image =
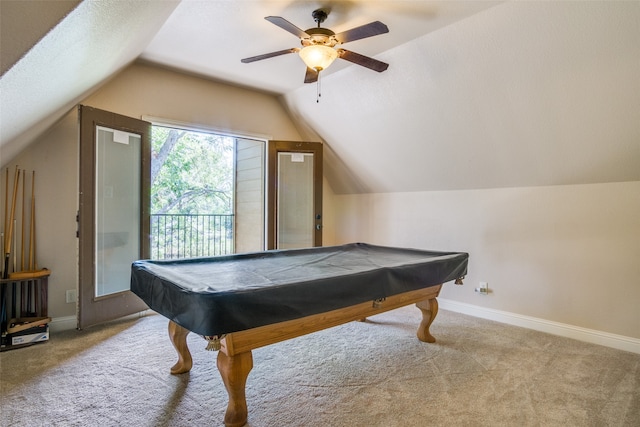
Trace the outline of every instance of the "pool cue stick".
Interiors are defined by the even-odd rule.
[[[8,210],[8,193],[9,167],[6,168],[5,189],[4,212],[4,221],[2,233],[2,246],[4,250],[5,244],[5,235],[7,230]],[[0,288],[0,330],[4,331],[6,324],[6,285],[2,285]],[[4,263],[0,267],[3,267],[2,274],[0,277],[5,278]]]
[[[12,253],[14,254],[13,259],[13,271],[17,271],[17,223],[17,219],[13,217],[13,229],[16,230],[16,236],[13,237],[13,251]]]
[[[34,272],[37,267],[36,261],[36,195],[35,191],[36,175],[35,169],[31,174],[31,220],[29,234],[29,270]],[[36,281],[32,279],[29,283],[33,285],[33,297],[36,298]],[[37,303],[33,314],[37,313]],[[31,306],[29,306],[29,311],[31,311]],[[32,291],[30,287],[28,291]]]
[[[8,220],[8,196],[9,186],[8,188],[9,182],[8,184],[9,178],[9,169],[7,166],[6,170],[5,189],[4,218],[4,226],[3,231],[6,235],[7,228],[8,228],[7,224]]]
[[[7,166],[6,170],[5,187],[4,215],[4,221],[2,233],[2,247],[4,250],[5,244],[5,240],[8,227],[7,222],[8,224],[8,202],[9,180],[9,169]],[[3,275],[0,277],[4,277],[4,269],[2,271]],[[1,266],[3,269],[4,264]]]
[[[29,244],[29,251],[28,270],[26,271],[14,272],[8,275],[10,279],[21,280],[37,280],[50,275],[50,271],[46,268],[37,271],[37,262],[35,258],[36,248],[35,199],[35,171],[32,171],[32,178],[31,203],[30,235]]]
[[[2,246],[4,249],[5,240],[5,236],[7,228],[8,200],[8,190],[9,168],[6,168],[5,189],[4,212],[4,221],[2,233]],[[6,286],[0,286],[0,330],[5,330],[6,312]],[[3,268],[1,278],[5,278],[4,270]],[[0,267],[4,268],[4,263]]]
[[[22,191],[21,214],[21,251],[20,272],[24,269],[24,258],[25,226],[24,222],[25,220],[25,214],[26,171],[22,170]],[[23,317],[26,312],[26,308],[28,304],[29,292],[29,284],[21,281],[19,283],[20,303],[18,317]],[[18,254],[16,244],[18,230],[17,229],[17,221],[14,219],[14,225],[16,232],[16,238],[14,241],[14,264],[13,273],[9,274],[9,279],[12,279],[12,274],[19,271],[16,267],[16,262]]]
[[[12,197],[12,204],[10,213],[9,224],[8,226],[9,228],[6,238],[5,245],[5,252],[4,269],[3,278],[8,278],[9,263],[11,254],[11,245],[13,229],[13,220],[15,213],[16,198],[16,194],[18,189],[18,183],[20,171],[16,165],[16,171],[14,177],[14,187]]]
[[[18,305],[18,282],[13,281],[12,286],[12,293],[13,297],[12,304],[12,318],[16,318],[22,316],[22,307]],[[15,207],[12,213],[13,224],[13,230],[15,230],[15,234],[13,234],[13,271],[17,271],[17,260],[18,254],[17,250],[18,236],[17,219],[15,216]],[[17,185],[14,189],[14,197],[17,201],[18,195],[18,189],[20,181],[20,170],[18,170],[17,179]],[[24,288],[24,284],[20,282],[19,287],[21,295]]]
[[[31,269],[32,265],[29,266],[32,272],[35,270],[35,191],[35,169],[32,173],[31,205],[30,232],[30,240],[33,244],[29,244],[29,254],[30,260],[33,260],[33,269]],[[31,298],[31,288],[33,285],[33,293],[34,299],[36,296],[36,281],[32,279],[29,283],[30,288],[29,289],[30,293],[29,298]],[[37,304],[34,310],[37,311]],[[28,307],[31,309],[31,306]]]
[[[0,286],[0,330],[4,331],[5,330],[6,316],[6,286]]]
[[[25,255],[25,208],[26,174],[26,170],[22,170],[22,188],[21,211],[21,234],[20,253],[21,251],[20,260],[20,271],[24,271]],[[30,311],[31,291],[31,281],[25,283],[20,282],[20,317],[24,316],[25,313]],[[14,266],[14,272],[18,270]],[[17,251],[16,254],[17,259]],[[15,251],[15,244],[14,249]]]
[[[12,284],[12,318],[18,317],[16,313],[17,313],[17,301],[18,297],[17,290],[18,283],[14,281]],[[13,271],[16,271],[17,246],[17,237],[14,236],[13,239]],[[13,213],[12,215],[13,222],[12,220],[13,229],[16,230],[17,235],[17,222],[15,218],[13,218]],[[19,287],[22,289],[22,282]],[[17,193],[13,196],[17,198]],[[15,190],[19,189],[16,186]],[[19,176],[18,181],[19,183]]]
[[[25,255],[25,197],[26,175],[26,170],[23,170],[22,184],[22,198],[21,221],[21,254],[20,267],[20,271],[24,271]]]
[[[35,169],[32,173],[32,179],[31,202],[31,212],[30,233],[29,256],[29,270],[34,272],[36,267],[35,258],[35,191]]]

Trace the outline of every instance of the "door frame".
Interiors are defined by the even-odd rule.
[[[322,152],[323,144],[319,142],[275,141],[268,141],[268,163],[267,172],[268,176],[267,185],[267,237],[266,241],[267,245],[267,249],[276,249],[277,223],[277,217],[278,178],[277,163],[278,153],[282,152],[301,153],[312,153],[314,159],[313,170],[314,192],[314,247],[322,246],[322,221],[323,209],[322,205],[323,187],[323,159]]]
[[[79,141],[79,209],[77,218],[78,224],[78,304],[77,317],[79,329],[142,311],[148,308],[144,302],[129,290],[95,298],[95,186],[96,148],[96,127],[100,126],[141,135],[141,174],[140,203],[141,207],[140,226],[140,259],[149,258],[150,248],[149,238],[150,234],[150,155],[151,123],[145,121],[90,107],[79,105],[78,112],[80,130]]]

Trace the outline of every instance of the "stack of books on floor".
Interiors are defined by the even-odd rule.
[[[11,319],[8,323],[6,331],[3,331],[0,340],[0,351],[4,351],[22,347],[49,340],[49,323],[52,319],[48,317],[28,317],[24,318]]]

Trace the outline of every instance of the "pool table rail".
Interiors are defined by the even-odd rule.
[[[230,356],[247,351],[279,342],[340,325],[351,321],[360,320],[378,314],[414,303],[433,300],[437,311],[437,304],[436,299],[443,285],[439,284],[433,286],[388,297],[382,300],[370,301],[340,309],[292,320],[227,334],[221,341],[221,351]],[[423,314],[423,322],[426,315],[428,320],[425,324],[421,324],[420,329],[428,329],[433,319],[428,308]],[[418,330],[418,336],[422,341],[429,342],[421,338],[427,336],[422,332]]]

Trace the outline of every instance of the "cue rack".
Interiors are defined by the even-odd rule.
[[[47,341],[49,336],[48,325],[51,320],[48,316],[48,278],[51,271],[45,268],[39,269],[36,262],[35,170],[29,173],[16,167],[10,180],[10,171],[7,167],[2,186],[3,214],[1,223],[3,228],[1,232],[2,260],[0,264],[0,351],[21,347],[39,342]],[[26,192],[30,186],[30,195]]]

